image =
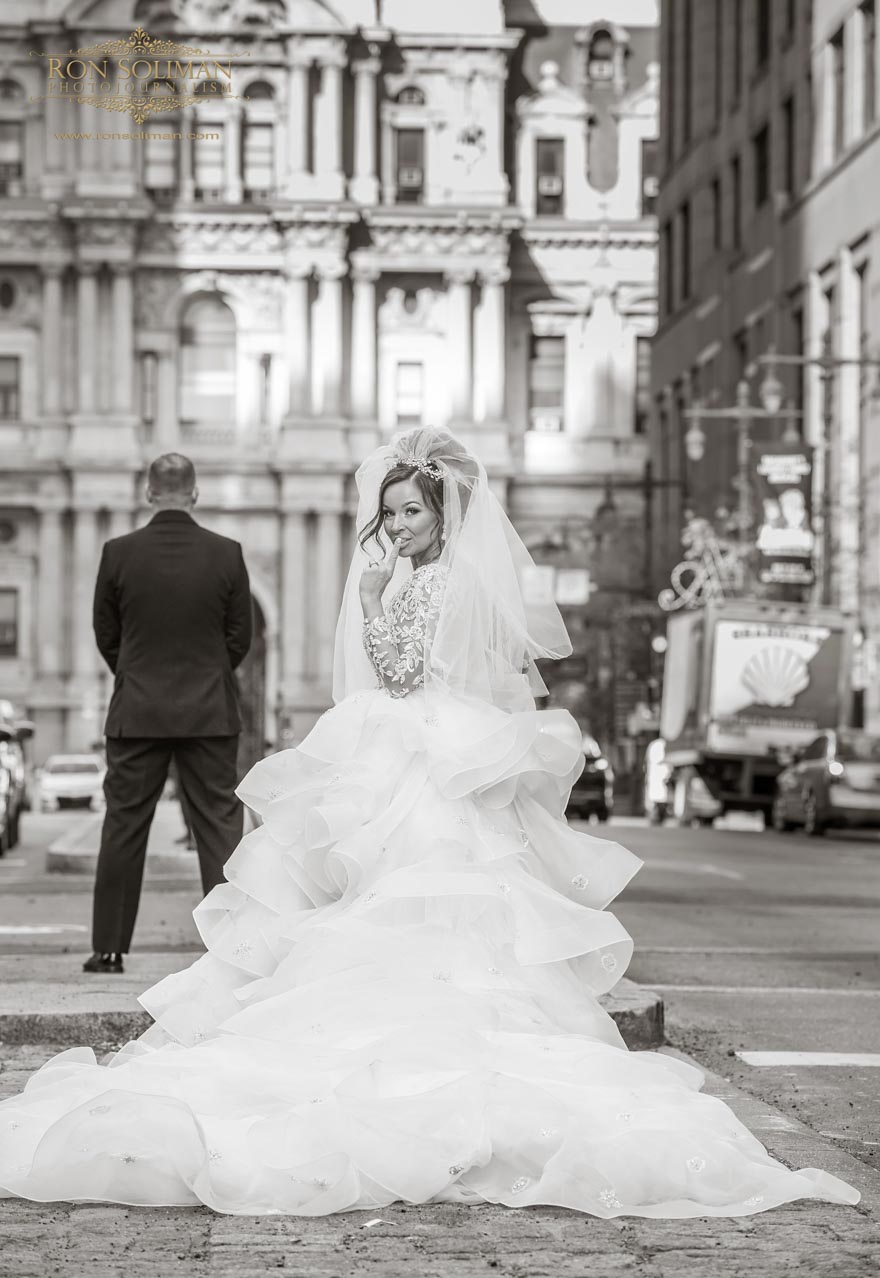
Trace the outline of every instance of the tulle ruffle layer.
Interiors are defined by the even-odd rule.
[[[226,879],[194,912],[208,953],[140,997],[156,1024],[101,1066],[85,1047],[64,1052],[38,1071],[22,1094],[0,1105],[0,1185],[5,1193],[41,1200],[73,1199],[161,1205],[205,1203],[221,1212],[315,1214],[380,1207],[394,1200],[557,1204],[604,1216],[740,1215],[804,1196],[854,1203],[858,1195],[842,1182],[815,1170],[792,1173],[775,1162],[721,1102],[699,1093],[701,1075],[687,1064],[653,1053],[629,1053],[596,997],[614,986],[630,960],[632,940],[606,907],[640,866],[621,846],[569,828],[561,814],[582,763],[578,728],[564,710],[504,714],[490,706],[358,692],[327,713],[302,745],[257,764],[238,793],[264,820],[229,859]]]

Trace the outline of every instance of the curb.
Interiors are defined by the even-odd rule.
[[[144,1033],[153,1023],[153,1018],[142,1009],[35,1013],[0,1013],[0,1044],[21,1045],[52,1044],[60,1047],[120,1044]],[[600,1004],[616,1023],[629,1050],[655,1049],[664,1043],[663,999],[657,994],[638,986],[624,977],[615,988],[614,993],[601,997]]]
[[[71,833],[65,833],[49,846],[46,858],[46,869],[48,873],[70,874],[95,877],[98,855],[97,845],[100,839],[100,831],[104,814],[96,814],[93,818]],[[148,851],[145,864],[145,880],[168,878],[199,881],[200,873],[197,853],[167,849]]]

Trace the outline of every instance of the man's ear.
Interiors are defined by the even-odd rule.
[[[197,504],[199,495],[198,487],[194,487],[192,494],[192,502],[194,507]]]
[[[145,487],[145,498],[148,505],[152,505],[154,498],[152,491],[148,483]]]

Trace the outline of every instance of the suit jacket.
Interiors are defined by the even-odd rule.
[[[104,544],[95,590],[93,624],[99,650],[116,678],[105,727],[107,737],[190,737],[234,735],[242,729],[234,671],[249,650],[252,630],[252,606],[247,572],[238,542],[205,530],[185,511],[158,511],[147,526]]]

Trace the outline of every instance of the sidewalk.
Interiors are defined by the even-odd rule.
[[[138,995],[170,973],[186,968],[203,950],[191,916],[201,894],[197,856],[176,843],[183,829],[179,806],[173,801],[159,802],[148,845],[145,879],[132,953],[126,957],[124,975],[84,975],[80,965],[89,952],[88,933],[91,891],[103,817],[97,813],[77,819],[48,847],[44,873],[35,884],[29,879],[26,895],[0,895],[0,934],[13,953],[0,954],[0,1044],[104,1045],[118,1043],[142,1034],[152,1021],[136,1001]],[[661,997],[625,979],[601,1002],[617,1023],[630,1049],[646,1049],[663,1043],[663,1005]]]

